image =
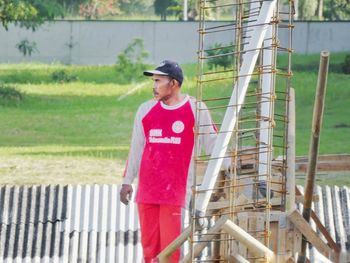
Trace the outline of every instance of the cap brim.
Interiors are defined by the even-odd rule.
[[[161,75],[168,76],[169,74],[163,72],[158,70],[151,70],[149,71],[145,71],[142,73],[146,76]]]

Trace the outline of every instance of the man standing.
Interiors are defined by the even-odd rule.
[[[206,152],[210,153],[216,138],[216,128],[204,103],[197,103],[195,99],[181,93],[181,87],[183,80],[183,73],[178,63],[165,59],[155,70],[145,71],[144,75],[153,77],[153,88],[154,100],[143,103],[137,111],[134,123],[130,152],[125,171],[120,197],[122,202],[127,205],[131,197],[133,190],[131,185],[134,179],[138,176],[138,188],[136,196],[136,200],[138,207],[141,231],[141,241],[143,249],[145,263],[156,262],[156,256],[181,233],[181,209],[189,200],[193,171],[193,151],[195,139],[194,132],[196,113],[195,107],[199,107],[200,129],[200,134],[206,134],[199,136],[200,144],[204,146]],[[178,249],[171,257],[171,262],[178,262],[180,258],[180,253]]]

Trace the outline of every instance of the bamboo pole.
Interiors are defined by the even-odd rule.
[[[305,197],[303,205],[303,215],[304,219],[308,222],[310,221],[311,211],[312,198],[314,189],[316,170],[318,151],[320,139],[320,130],[321,130],[323,114],[325,97],[327,82],[329,59],[329,51],[322,51],[320,57],[320,62],[316,92],[313,115],[312,128],[310,143],[309,154],[309,158],[305,191]],[[298,263],[304,263],[306,258],[306,246],[307,244],[305,238],[303,238],[301,252],[298,258]]]
[[[274,252],[257,240],[252,236],[241,228],[235,224],[230,220],[227,220],[223,226],[223,230],[232,236],[236,240],[240,242],[248,248],[250,252],[257,256],[263,253],[265,257],[268,262],[274,262],[275,260],[275,256]]]
[[[187,239],[190,236],[191,232],[191,227],[188,227],[184,229],[182,233],[159,254],[158,257],[160,263],[165,263],[169,262],[169,259],[170,255],[174,253]]]

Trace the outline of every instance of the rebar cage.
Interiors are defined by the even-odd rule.
[[[288,116],[290,83],[292,74],[291,69],[292,37],[294,6],[293,1],[284,1],[200,0],[198,3],[200,12],[197,78],[197,112],[195,162],[195,174],[193,183],[192,234],[190,240],[190,250],[187,258],[194,262],[230,262],[230,258],[239,254],[249,261],[266,261],[265,255],[258,255],[240,243],[236,238],[214,227],[220,218],[227,217],[267,247],[273,246],[276,241],[271,239],[271,218],[273,211],[286,211],[286,199],[288,132]],[[213,120],[218,129],[218,140],[223,139],[224,143],[217,142],[211,155],[204,153],[200,146],[199,139],[206,132],[200,120],[200,112],[209,110]],[[223,163],[230,163],[228,170],[219,172],[214,185],[210,178],[213,171]],[[226,21],[212,21],[213,14],[217,12],[233,18]],[[205,202],[205,195],[210,196],[209,202]]]

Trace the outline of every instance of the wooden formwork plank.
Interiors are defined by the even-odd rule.
[[[270,246],[269,246],[272,251],[276,254],[278,254],[278,243],[282,240],[279,240],[279,225],[278,227],[279,223],[275,221],[274,222],[270,222],[270,233],[271,231],[270,238]]]
[[[207,211],[210,210],[229,209],[230,209],[230,205],[231,205],[229,200],[218,200],[220,201],[211,202],[208,204]],[[249,199],[243,194],[239,194],[235,202],[236,210],[237,208],[237,206],[241,206],[243,210],[246,207],[243,205],[249,202]]]
[[[228,262],[231,263],[249,263],[249,261],[245,259],[245,258],[238,254],[234,254],[236,255],[231,255],[227,257]]]
[[[284,213],[279,217],[278,222],[278,228],[277,241],[278,239],[277,248],[277,252],[275,252],[279,255],[283,255],[287,253],[286,245],[288,236],[286,235],[288,234],[287,229],[287,223],[286,214]]]
[[[257,217],[250,214],[248,214],[247,219],[247,223],[248,227],[247,228],[247,232],[248,232],[252,233],[252,237],[253,235],[257,240],[256,234],[255,234],[257,230]],[[254,258],[254,254],[248,249],[248,258]]]
[[[319,252],[323,254],[328,258],[331,252],[331,249],[317,234],[310,226],[308,223],[296,209],[288,214],[288,218],[293,222],[296,227],[300,230],[310,243],[314,245]]]
[[[350,162],[350,154],[327,154],[325,155],[318,155],[318,162],[335,161],[337,161]],[[307,163],[308,161],[308,156],[297,156],[296,159],[296,163]]]
[[[346,171],[350,170],[350,154],[337,154],[333,155],[319,155],[317,161],[317,170],[320,171]],[[307,168],[308,158],[307,156],[298,156],[300,157],[296,157],[296,171],[301,172],[305,172]]]
[[[284,255],[276,255],[276,262],[281,263],[291,263],[295,262],[294,258],[292,257],[291,253],[288,253]]]
[[[325,163],[318,163],[317,166],[317,171],[349,171],[350,169],[350,164],[345,162],[329,162]],[[297,165],[297,170],[299,172],[305,172],[307,168],[307,164],[301,164]]]
[[[238,217],[238,224],[242,229],[247,230],[248,228],[248,213],[240,213]],[[247,247],[245,246],[241,243],[239,243],[238,246],[238,253],[244,257],[246,258],[247,256]]]
[[[299,253],[301,250],[302,235],[301,231],[299,231],[296,227],[292,233],[292,235],[291,237],[293,242],[292,243],[293,245],[292,250],[293,248],[293,253]]]
[[[256,229],[257,233],[259,233],[256,238],[259,241],[263,244],[268,247],[270,245],[265,242],[266,241],[268,240],[265,240],[266,230],[266,215],[267,214],[263,213],[258,216],[256,216]],[[256,254],[257,257],[264,257],[264,254],[262,253],[259,254]],[[270,221],[273,217],[272,214],[271,216],[270,214]]]

